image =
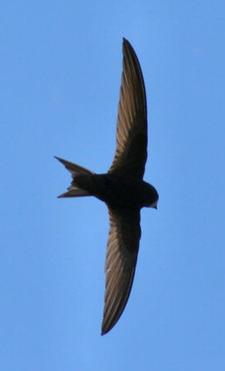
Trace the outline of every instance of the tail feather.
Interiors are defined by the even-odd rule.
[[[80,188],[76,185],[74,185],[74,178],[78,175],[93,175],[94,173],[87,169],[78,165],[63,159],[56,156],[55,157],[56,159],[65,166],[66,169],[71,173],[73,180],[69,188],[68,187],[68,191],[58,196],[58,198],[77,197],[90,196],[89,192]]]
[[[63,164],[68,171],[70,171],[71,175],[74,176],[79,175],[77,174],[89,175],[94,174],[94,173],[87,169],[78,165],[68,161],[56,156],[54,156],[59,162]]]
[[[86,191],[77,187],[71,186],[68,189],[68,191],[64,193],[59,195],[58,198],[63,198],[76,197],[91,196],[89,195],[91,194]]]

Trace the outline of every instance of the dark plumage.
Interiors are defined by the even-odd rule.
[[[106,276],[104,313],[102,327],[102,334],[107,333],[116,323],[120,317],[126,305],[131,289],[134,277],[141,234],[140,221],[140,211],[142,207],[150,207],[157,208],[158,194],[153,186],[143,181],[144,170],[147,157],[147,108],[144,82],[140,65],[133,48],[127,40],[123,38],[123,67],[117,125],[116,152],[112,165],[106,174],[96,174],[71,162],[56,157],[72,174],[72,182],[67,192],[58,197],[94,196],[105,202],[108,207],[110,224],[105,270]]]

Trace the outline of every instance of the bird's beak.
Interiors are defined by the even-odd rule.
[[[157,201],[156,201],[150,206],[153,208],[157,210]]]

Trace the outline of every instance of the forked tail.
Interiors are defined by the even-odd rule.
[[[68,191],[58,196],[58,198],[73,197],[90,196],[89,192],[77,186],[74,181],[77,175],[93,175],[93,172],[85,168],[73,163],[63,159],[56,156],[55,157],[56,159],[65,166],[66,169],[71,173],[73,180],[71,184],[68,188]]]

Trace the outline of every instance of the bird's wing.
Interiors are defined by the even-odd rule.
[[[123,43],[123,66],[119,105],[117,122],[116,153],[111,168],[109,169],[109,173],[116,173],[131,176],[142,180],[144,174],[145,164],[147,157],[147,109],[146,96],[143,76],[139,62],[134,50],[128,41],[124,38]]]
[[[116,323],[119,319],[127,303],[132,286],[134,277],[141,234],[140,221],[140,210],[116,209],[109,207],[110,227],[107,249],[106,263],[105,268],[106,280],[105,287],[104,312],[102,326],[102,334],[107,333]]]

